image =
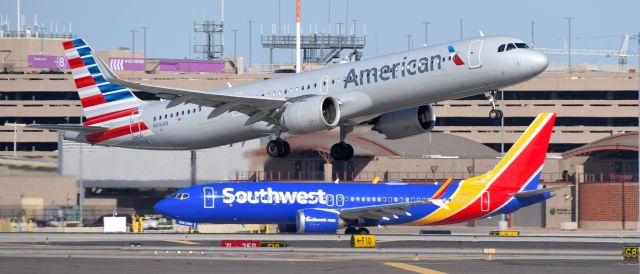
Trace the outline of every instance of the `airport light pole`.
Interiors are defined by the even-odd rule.
[[[424,46],[427,46],[428,44],[428,25],[431,23],[427,21],[423,22],[423,23],[425,26],[425,35]]]
[[[13,156],[16,157],[17,157],[17,128],[18,126],[22,127],[26,126],[25,124],[13,123],[6,123],[3,125],[8,126],[13,126],[14,130],[13,139]]]
[[[247,20],[247,21],[249,24],[249,65],[251,68],[252,62],[252,23],[256,21],[254,20]]]
[[[144,68],[146,71],[146,60],[147,56],[146,39],[146,35],[148,27],[142,26],[141,28],[143,31],[143,63],[145,68]]]
[[[572,70],[571,48],[571,21],[575,19],[572,17],[568,17],[564,19],[566,19],[568,24],[568,38],[567,42],[568,50],[568,69],[570,73]]]
[[[463,19],[461,18],[459,19],[460,35],[460,40],[464,39],[463,38]]]
[[[237,60],[237,42],[237,35],[238,29],[232,29],[232,31],[234,34],[234,61],[236,68],[236,73],[238,73]]]
[[[135,36],[136,30],[130,30],[130,31],[132,34],[132,41],[131,54],[131,58],[132,60],[135,56],[134,57],[135,51]]]

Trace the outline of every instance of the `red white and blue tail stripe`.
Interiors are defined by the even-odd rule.
[[[99,143],[107,141],[116,144],[122,141],[131,140],[127,135],[139,134],[149,128],[140,120],[140,106],[146,104],[134,95],[129,89],[109,82],[104,78],[102,72],[97,64],[92,49],[82,38],[69,41],[62,42],[86,119],[85,126],[100,126],[109,127],[106,131],[90,134],[85,137],[90,143]]]
[[[111,120],[130,115],[133,111],[137,111],[139,106],[145,104],[139,99],[127,88],[113,84],[104,79],[102,73],[97,65],[93,55],[93,51],[82,38],[69,41],[63,42],[66,55],[87,121],[84,125],[102,125]]]

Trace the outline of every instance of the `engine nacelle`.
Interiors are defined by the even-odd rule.
[[[425,105],[423,106],[400,110],[383,114],[379,118],[373,129],[385,135],[387,139],[399,139],[431,131],[434,127],[436,122],[436,115],[431,105]]]
[[[336,127],[340,119],[340,113],[339,102],[335,98],[327,96],[313,96],[293,102],[286,107],[280,119],[280,124],[292,133],[307,133],[330,129]]]
[[[296,227],[298,233],[336,233],[337,230],[345,225],[344,220],[341,219],[336,212],[333,212],[316,209],[302,209],[297,212],[296,221]]]

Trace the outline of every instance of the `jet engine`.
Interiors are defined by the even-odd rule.
[[[386,113],[378,117],[377,121],[373,129],[384,135],[388,139],[394,140],[412,136],[430,131],[434,128],[436,121],[435,111],[431,105],[424,105],[417,107],[404,109]]]
[[[344,220],[341,219],[336,212],[327,211],[318,209],[302,209],[297,212],[296,221],[296,227],[298,233],[335,233],[340,228],[345,226]]]
[[[312,96],[290,103],[285,109],[280,118],[280,124],[291,132],[294,133],[307,133],[330,129],[338,125],[340,118],[340,110],[338,100],[332,97],[326,96]]]

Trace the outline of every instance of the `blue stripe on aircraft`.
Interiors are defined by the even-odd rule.
[[[105,99],[107,102],[111,102],[125,99],[133,97],[133,94],[127,90],[122,90],[124,91],[108,94],[104,94]]]
[[[90,55],[89,56],[85,56],[81,58],[86,66],[97,64],[96,63],[92,56]]]
[[[101,85],[97,87],[100,89],[101,93],[105,93],[114,91],[124,89],[124,87],[117,85],[109,83],[110,84]]]
[[[98,67],[96,66],[92,66],[87,68],[91,75],[92,74],[99,74],[101,73]]]
[[[76,47],[84,46],[86,45],[84,41],[81,39],[74,39],[76,40],[72,40],[72,42],[75,48]]]
[[[78,48],[76,49],[78,52],[80,56],[86,56],[91,55],[91,51],[90,48],[86,47],[82,48]]]

